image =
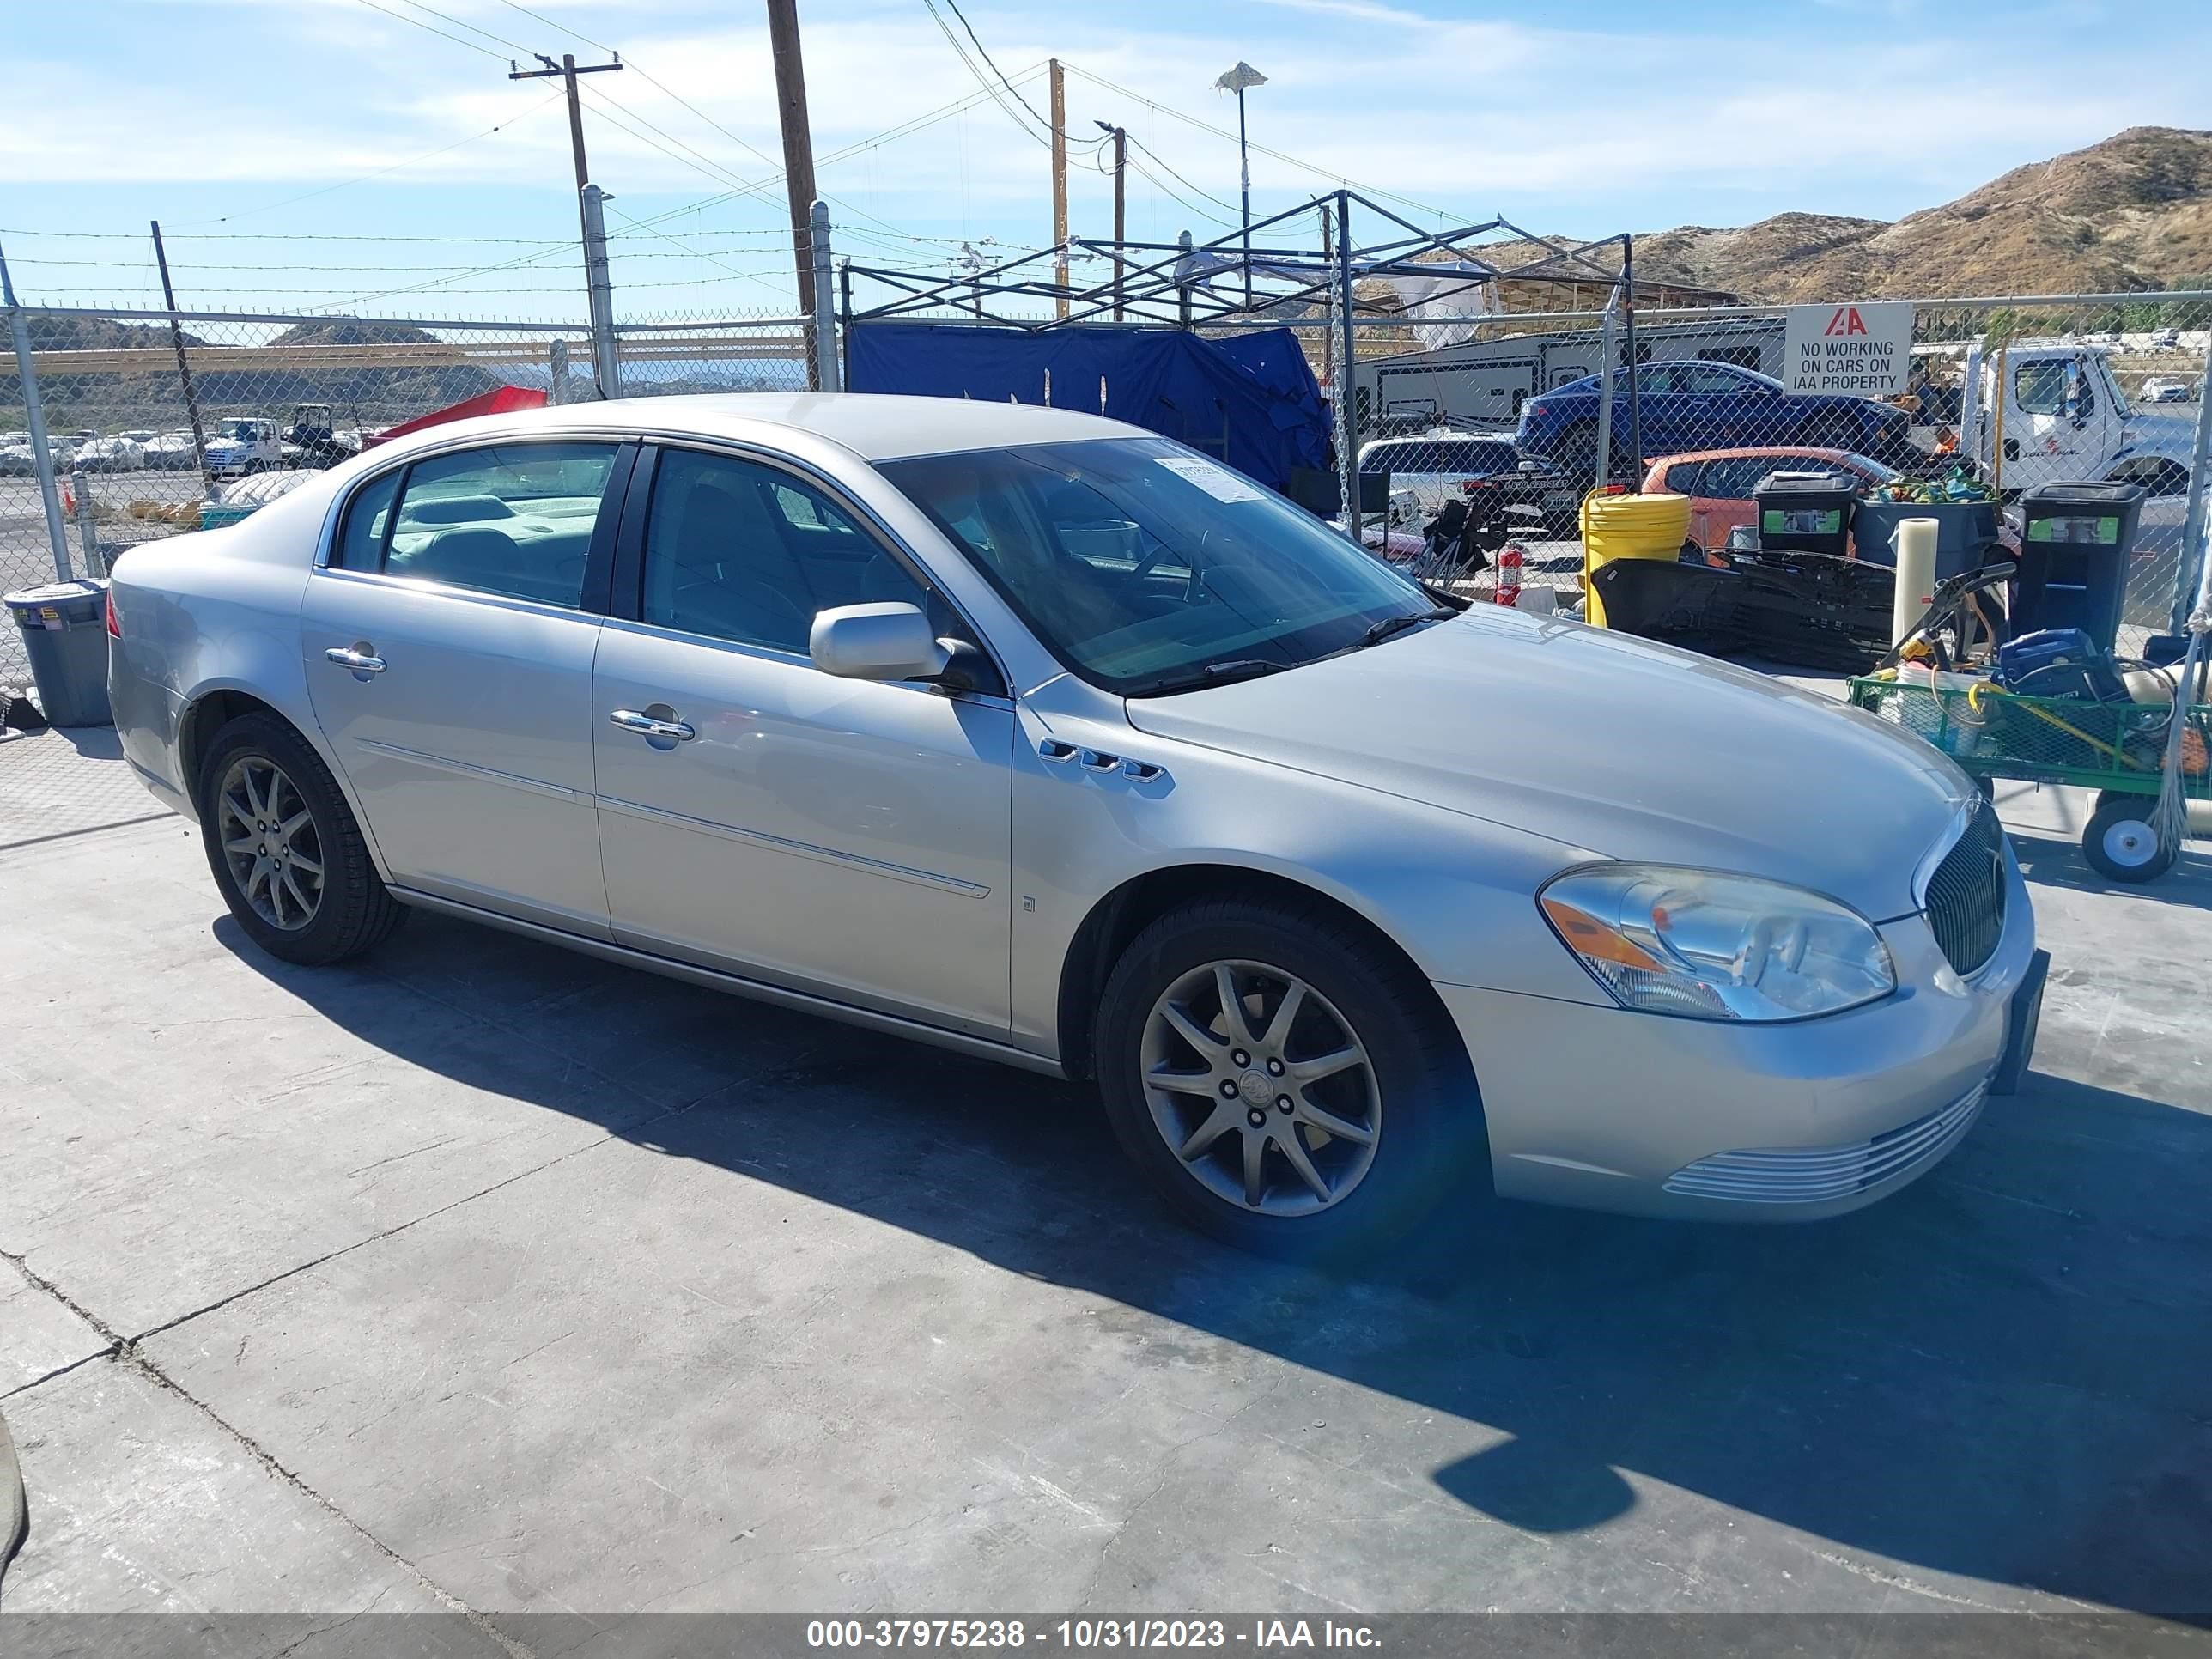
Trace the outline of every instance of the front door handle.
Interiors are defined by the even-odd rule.
[[[649,737],[688,742],[697,736],[696,728],[687,722],[678,720],[657,718],[650,714],[628,709],[618,708],[611,712],[609,718],[611,723],[626,730]]]
[[[365,641],[353,647],[335,647],[326,649],[325,654],[327,661],[350,670],[357,674],[378,674],[386,671],[387,665],[382,658],[374,653]]]

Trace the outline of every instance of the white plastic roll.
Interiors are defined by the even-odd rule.
[[[1932,600],[1940,525],[1933,518],[1910,518],[1899,522],[1893,538],[1895,575],[1892,630],[1893,644],[1901,643],[1926,611]]]

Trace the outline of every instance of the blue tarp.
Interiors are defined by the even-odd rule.
[[[1173,329],[1107,326],[1031,331],[988,325],[893,322],[854,325],[848,331],[850,390],[1018,402],[1097,413],[1156,431],[1219,459],[1261,483],[1287,494],[1294,466],[1325,471],[1329,465],[1329,422],[1316,382],[1291,330],[1275,329],[1214,341]]]

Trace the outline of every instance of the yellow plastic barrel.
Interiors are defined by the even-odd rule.
[[[1596,626],[1608,625],[1592,577],[1601,567],[1618,559],[1676,560],[1689,531],[1692,502],[1686,495],[1668,493],[1609,495],[1594,492],[1585,497],[1580,509],[1580,525],[1585,553],[1583,577],[1587,600],[1586,620]]]

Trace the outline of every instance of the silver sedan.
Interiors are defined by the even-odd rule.
[[[1863,715],[1722,664],[1558,620],[1440,602],[1281,499],[1206,457],[1127,425],[1052,410],[895,398],[753,395],[579,405],[428,429],[319,474],[240,525],[128,550],[112,586],[112,702],[128,757],[155,794],[200,824],[214,880],[247,936],[289,962],[331,963],[374,947],[415,907],[450,913],[621,962],[1060,1076],[1094,1079],[1120,1141],[1169,1205],[1247,1247],[1303,1253],[1371,1247],[1440,1205],[1498,1195],[1663,1215],[1748,1219],[1823,1217],[1871,1202],[1931,1167],[2026,1061],[2041,981],[2028,898],[2002,832],[1970,781],[1925,743]]]

